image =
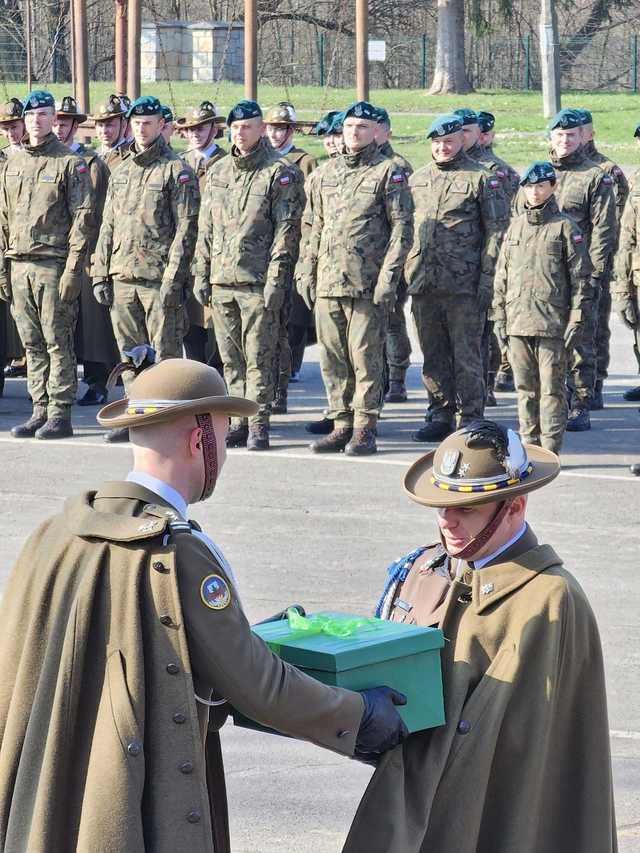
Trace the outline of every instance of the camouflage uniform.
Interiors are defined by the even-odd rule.
[[[610,283],[612,272],[610,268],[608,275],[602,279],[597,308],[597,323],[595,341],[596,363],[596,381],[601,384],[608,375],[608,368],[610,360],[610,326],[611,298]],[[600,167],[612,180],[615,199],[617,225],[619,230],[623,214],[630,189],[629,184],[621,168],[598,151],[592,140],[584,145],[585,155]]]
[[[166,144],[161,135],[149,148],[139,153],[132,143],[131,153],[110,177],[102,222],[91,273],[94,282],[113,278],[114,294],[111,316],[117,342],[121,352],[145,343],[152,344],[158,359],[182,356],[183,310],[184,289],[189,280],[189,271],[196,239],[199,192],[195,174]],[[124,374],[125,389],[132,376]]]
[[[266,309],[265,296],[280,295],[283,304],[300,238],[300,219],[304,202],[301,171],[282,160],[264,138],[252,152],[243,157],[234,147],[230,156],[224,158],[209,170],[200,213],[197,244],[193,268],[194,276],[211,284],[215,333],[224,366],[224,374],[231,394],[248,397],[260,405],[259,413],[248,420],[251,425],[268,425],[274,391],[273,364],[278,333],[280,307]],[[237,429],[241,420],[234,420],[233,425]]]
[[[630,300],[635,311],[636,323],[633,332],[634,340],[633,349],[640,373],[640,169],[633,174],[630,182],[631,188],[622,218],[620,230],[618,251],[615,260],[615,274],[611,287],[611,292],[614,299],[619,300]]]
[[[394,301],[411,237],[413,205],[404,172],[372,143],[361,151],[332,159],[323,167],[313,185],[312,224],[302,260],[296,274],[300,286],[316,295],[315,316],[320,353],[320,365],[329,401],[328,417],[334,420],[336,429],[367,429],[375,426],[382,403],[382,381],[387,308],[380,298],[385,292]]]
[[[592,267],[583,236],[570,217],[559,212],[556,200],[552,196],[542,207],[527,209],[513,220],[504,239],[496,271],[491,319],[505,330],[518,396],[519,431],[523,440],[543,447],[556,453],[560,451],[568,413],[565,390],[566,358],[564,335],[567,324],[579,325],[590,309]]]
[[[434,161],[414,173],[410,181],[416,208],[413,245],[404,268],[412,303],[412,310],[423,355],[423,380],[429,394],[429,413],[432,421],[454,426],[457,413],[462,425],[483,415],[485,392],[481,351],[482,336],[492,293],[493,276],[503,233],[508,223],[509,209],[500,181],[462,152],[449,161],[441,164]]]
[[[34,416],[68,420],[77,389],[77,374],[73,340],[86,252],[92,237],[93,224],[87,166],[84,160],[76,156],[51,133],[37,146],[27,145],[9,159],[0,178],[0,254],[4,259],[0,280],[9,281],[13,297],[12,312],[26,352],[28,371],[28,390],[33,402]],[[67,301],[61,298],[61,289],[69,287]]]
[[[390,382],[400,382],[404,384],[406,373],[410,365],[411,345],[406,324],[405,308],[408,297],[406,281],[402,274],[398,287],[396,304],[388,316],[388,328],[386,334],[385,347],[388,370],[388,378]],[[382,154],[390,159],[401,169],[408,181],[413,172],[411,164],[403,157],[395,152],[388,140],[379,149]]]
[[[115,171],[124,161],[130,157],[132,152],[130,140],[125,140],[104,152],[99,155],[104,162],[111,173]]]

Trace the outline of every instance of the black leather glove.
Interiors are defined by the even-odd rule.
[[[570,352],[581,342],[583,334],[583,328],[581,324],[577,323],[573,324],[569,323],[565,328],[564,337],[565,349]]]
[[[633,301],[630,297],[623,298],[621,297],[616,302],[616,309],[624,325],[633,330],[638,326],[638,319]]]
[[[107,307],[111,307],[113,305],[114,293],[113,283],[109,280],[94,280],[93,285],[93,295],[98,303]]]
[[[402,742],[409,734],[407,727],[396,709],[396,705],[404,705],[408,702],[405,695],[389,687],[383,686],[359,691],[364,700],[365,708],[356,740],[355,752],[356,756],[373,758],[378,756]]]

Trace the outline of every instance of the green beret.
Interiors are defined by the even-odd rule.
[[[580,116],[582,126],[594,123],[593,122],[593,118],[591,112],[585,109],[579,108],[574,111]]]
[[[360,101],[354,103],[347,107],[343,114],[345,120],[349,117],[362,118],[377,122],[378,120],[378,110],[371,103],[364,101]]]
[[[334,110],[329,112],[313,127],[313,133],[320,137],[328,134],[334,117],[339,114],[339,111]]]
[[[391,124],[389,115],[386,109],[382,107],[377,107],[377,120],[378,124],[386,124],[390,125]]]
[[[245,120],[258,117],[262,117],[262,110],[257,102],[250,100],[241,100],[230,111],[227,118],[227,125],[230,126],[234,121]]]
[[[330,135],[341,135],[343,132],[343,128],[344,120],[345,116],[343,112],[339,112],[334,115],[332,119],[331,124],[327,132]]]
[[[569,129],[581,127],[583,123],[582,119],[577,110],[571,109],[561,109],[548,124],[547,130],[551,131],[555,129]]]
[[[462,108],[454,110],[454,114],[460,117],[462,121],[462,126],[467,126],[477,124],[479,123],[478,114],[474,110],[467,108]]]
[[[146,95],[138,98],[132,102],[125,116],[129,119],[135,116],[162,116],[162,106],[159,100],[152,96]]]
[[[481,130],[484,133],[491,131],[495,125],[495,116],[489,112],[485,111],[479,111],[477,114],[478,118],[478,122]]]
[[[556,182],[556,176],[554,168],[550,162],[546,161],[535,161],[526,168],[519,182],[521,186],[538,183],[544,181]]]
[[[55,101],[53,97],[49,92],[42,90],[32,90],[23,103],[25,112],[38,108],[49,107],[55,108]]]
[[[442,137],[456,132],[462,130],[462,119],[457,114],[446,114],[438,117],[431,124],[427,132],[427,138],[430,139],[434,137]]]
[[[165,122],[169,123],[174,121],[174,116],[172,111],[170,107],[161,103],[161,112],[163,119],[164,117]]]

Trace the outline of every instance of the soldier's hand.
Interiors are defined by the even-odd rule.
[[[567,324],[564,334],[564,339],[565,347],[568,352],[572,351],[580,342],[582,338],[582,326],[576,323],[576,324]]]
[[[95,298],[98,303],[107,307],[111,307],[113,304],[114,291],[112,282],[108,280],[97,280],[93,282],[93,293]]]
[[[638,325],[638,318],[633,301],[629,297],[618,300],[616,303],[616,309],[623,323],[630,329],[635,330]]]
[[[281,287],[277,287],[269,283],[265,285],[263,294],[266,309],[276,312],[280,311],[284,303],[285,295],[285,289]]]
[[[197,276],[194,280],[193,292],[196,299],[203,307],[210,307],[211,305],[212,288],[210,283],[205,276]]]
[[[296,283],[296,288],[299,295],[309,310],[309,311],[313,311],[315,300],[315,289],[309,280],[305,279],[298,279]]]
[[[506,349],[508,342],[508,337],[506,333],[506,327],[504,323],[497,321],[493,321],[493,331],[498,341],[499,345],[501,349]]]
[[[395,305],[397,299],[396,288],[385,283],[386,284],[377,284],[373,293],[373,304],[379,306],[384,306],[390,311],[392,311]]]
[[[182,284],[172,281],[162,283],[159,292],[161,304],[164,308],[177,308],[182,305],[183,291]]]
[[[385,686],[359,691],[364,701],[365,708],[356,739],[355,754],[364,757],[373,757],[377,756],[401,743],[409,734],[407,727],[396,709],[396,705],[405,705],[407,700],[404,694]]]
[[[65,270],[60,279],[58,288],[60,299],[64,302],[70,303],[76,300],[79,296],[82,288],[83,272],[73,272]]]

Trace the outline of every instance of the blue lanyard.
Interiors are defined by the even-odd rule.
[[[416,559],[426,551],[428,546],[420,546],[405,556],[390,565],[387,571],[387,579],[382,593],[375,609],[375,616],[380,618],[385,600],[393,586],[405,581],[408,573]]]

